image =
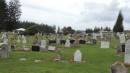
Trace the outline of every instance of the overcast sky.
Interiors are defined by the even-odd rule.
[[[121,9],[124,17],[124,25],[125,29],[130,29],[130,0],[20,0],[22,7],[21,6],[22,11],[22,15],[20,20],[24,21],[25,20],[31,21],[39,23],[43,23],[51,25],[55,25],[61,27],[68,26],[72,26],[72,28],[77,29],[84,30],[87,28],[92,28],[96,26],[99,27],[104,26],[102,27],[108,26],[112,28],[113,27],[115,23],[120,9]]]

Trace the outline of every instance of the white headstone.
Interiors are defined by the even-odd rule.
[[[65,47],[70,47],[71,45],[70,40],[67,39],[65,45]]]
[[[54,46],[48,46],[48,50],[51,51],[55,51],[56,49],[56,47]]]
[[[130,39],[126,42],[125,47],[125,63],[130,65]]]
[[[74,62],[76,62],[80,63],[82,60],[82,52],[81,54],[80,50],[76,50],[76,52],[74,54]]]
[[[120,36],[120,33],[118,31],[116,35],[119,36]]]
[[[61,44],[60,43],[60,41],[59,37],[56,41],[57,45]]]
[[[7,38],[7,33],[5,31],[2,35],[1,39],[2,37],[2,39]]]
[[[97,37],[95,33],[93,33],[93,37],[91,38],[96,39],[97,39]]]
[[[17,40],[17,42],[20,43],[20,37],[18,35]]]
[[[123,43],[125,43],[125,35],[124,34],[120,34],[119,37],[121,45]]]
[[[43,49],[47,48],[46,47],[46,40],[41,40],[40,47]]]
[[[22,41],[23,39],[22,43],[25,44],[26,44],[27,40],[26,42],[26,38],[23,34],[22,36]]]
[[[101,48],[109,48],[109,42],[107,41],[101,41]]]
[[[8,39],[6,38],[4,38],[3,41],[4,44],[8,44]]]
[[[103,34],[101,30],[100,32],[100,34],[101,40],[103,38]]]

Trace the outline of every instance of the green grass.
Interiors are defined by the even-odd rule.
[[[34,52],[14,51],[11,54],[10,58],[6,59],[0,59],[0,73],[110,73],[110,68],[111,64],[112,64],[117,61],[122,61],[123,63],[123,56],[117,56],[116,51],[117,50],[113,48],[113,46],[116,41],[117,40],[112,40],[113,42],[111,44],[112,47],[108,49],[101,49],[99,43],[96,45],[80,45],[80,47],[74,48],[64,48],[63,51],[62,51],[65,58],[65,62],[54,62],[53,59],[56,54],[57,53],[45,51],[43,52]],[[76,49],[80,49],[83,55],[83,59],[85,62],[86,63],[75,64],[70,62]],[[34,62],[35,59],[39,59],[42,60],[41,62],[37,63]],[[27,58],[27,61],[22,61],[18,60],[21,58]]]

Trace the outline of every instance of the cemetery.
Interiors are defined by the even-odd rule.
[[[130,73],[130,26],[129,17],[130,17],[128,12],[130,12],[129,5],[130,1],[122,0],[105,0],[107,1],[101,0],[0,0],[0,73]]]
[[[126,52],[124,53],[120,53],[123,52],[122,50],[118,53],[118,49],[116,49],[116,47],[120,41],[120,39],[116,37],[112,36],[110,40],[108,40],[100,39],[100,37],[96,38],[96,44],[93,40],[93,35],[91,36],[86,36],[88,37],[92,37],[92,39],[87,39],[89,38],[83,39],[82,38],[83,41],[92,40],[91,44],[85,43],[86,44],[80,43],[81,36],[80,38],[79,36],[78,45],[80,46],[70,46],[76,43],[70,43],[71,38],[66,39],[66,41],[64,44],[61,42],[58,43],[60,44],[56,44],[56,40],[54,38],[52,41],[52,37],[47,35],[42,35],[38,33],[33,36],[28,36],[20,35],[16,33],[15,34],[11,32],[6,32],[8,33],[1,33],[1,36],[4,41],[1,42],[0,47],[0,73],[9,73],[7,72],[14,73],[41,73],[54,73],[52,72],[61,73],[87,73],[85,72],[92,73],[110,73],[112,68],[116,66],[113,66],[114,63],[119,61],[120,62],[126,64],[126,66],[129,66],[130,65],[129,50],[129,39],[126,43]],[[13,42],[11,36],[15,36],[17,38],[13,38]],[[48,36],[48,38],[43,38],[46,36]],[[12,44],[15,47],[11,47]],[[76,40],[73,39],[75,42],[77,39]],[[104,35],[103,38],[105,38]],[[117,54],[120,54],[120,57],[119,55]],[[7,36],[8,34],[8,38]]]

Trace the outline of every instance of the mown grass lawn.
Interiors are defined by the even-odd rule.
[[[65,61],[63,62],[54,62],[53,59],[56,54],[57,53],[45,51],[43,52],[31,52],[17,51],[13,51],[10,57],[11,58],[5,59],[0,59],[0,73],[110,73],[110,68],[111,64],[112,64],[117,61],[122,61],[122,63],[124,59],[123,56],[117,56],[116,51],[113,47],[108,49],[101,49],[99,43],[96,45],[81,45],[80,47],[76,48],[64,48],[63,52],[64,58],[65,56]],[[83,59],[85,60],[85,63],[75,64],[70,62],[76,49],[80,49],[83,55]],[[41,62],[37,63],[34,62],[35,59],[39,59],[42,60]],[[24,61],[20,61],[19,59],[21,58],[25,58],[28,60]]]

